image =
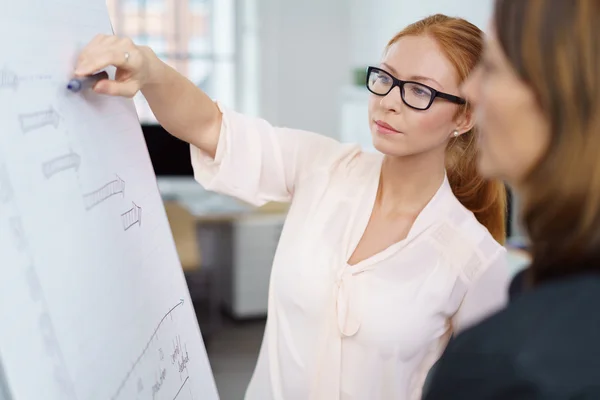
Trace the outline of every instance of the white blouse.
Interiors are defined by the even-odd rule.
[[[232,196],[258,206],[270,201],[291,202],[274,260],[270,281],[267,324],[257,364],[246,394],[246,400],[363,400],[418,399],[428,371],[441,354],[452,332],[475,322],[505,305],[510,275],[505,250],[455,197],[446,179],[412,226],[406,239],[355,265],[347,264],[367,225],[377,192],[383,155],[362,152],[358,146],[341,144],[331,138],[304,131],[274,127],[263,120],[238,114],[219,105],[224,114],[218,148],[214,160],[195,147],[191,151],[195,177],[206,189]]]

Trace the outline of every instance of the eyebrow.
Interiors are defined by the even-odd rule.
[[[442,85],[437,81],[435,79],[419,75],[413,75],[408,78],[408,80],[413,81],[427,81],[432,82],[436,84],[441,88],[443,89],[443,85]],[[398,73],[393,67],[388,64],[382,61],[381,65],[386,68],[390,70],[393,74],[397,75]]]

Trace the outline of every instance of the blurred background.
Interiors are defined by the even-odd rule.
[[[494,0],[116,0],[106,0],[115,33],[130,37],[138,44],[150,46],[163,60],[178,70],[213,98],[240,112],[265,118],[273,124],[318,132],[345,142],[360,143],[366,150],[373,151],[367,120],[367,92],[363,85],[366,66],[377,63],[388,40],[406,25],[433,13],[441,13],[466,18],[486,31]],[[135,101],[179,254],[186,276],[222,400],[241,400],[253,370],[264,329],[270,268],[286,212],[286,205],[270,204],[257,210],[231,199],[204,191],[193,179],[188,146],[163,131],[142,96],[138,95]],[[527,263],[528,255],[521,245],[521,232],[513,206],[519,201],[511,197],[507,223],[510,237],[509,258],[515,272]]]

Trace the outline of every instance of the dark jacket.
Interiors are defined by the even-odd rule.
[[[522,291],[523,273],[514,279],[510,289],[511,300],[505,309],[472,328],[465,331],[450,342],[431,377],[430,383],[423,400],[457,399],[464,400],[519,400],[600,399],[600,274],[585,274],[545,283],[531,290]]]

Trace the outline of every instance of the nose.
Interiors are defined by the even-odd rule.
[[[396,86],[386,95],[381,97],[380,104],[385,109],[390,112],[397,113],[399,112],[403,104],[401,94],[400,87]]]

